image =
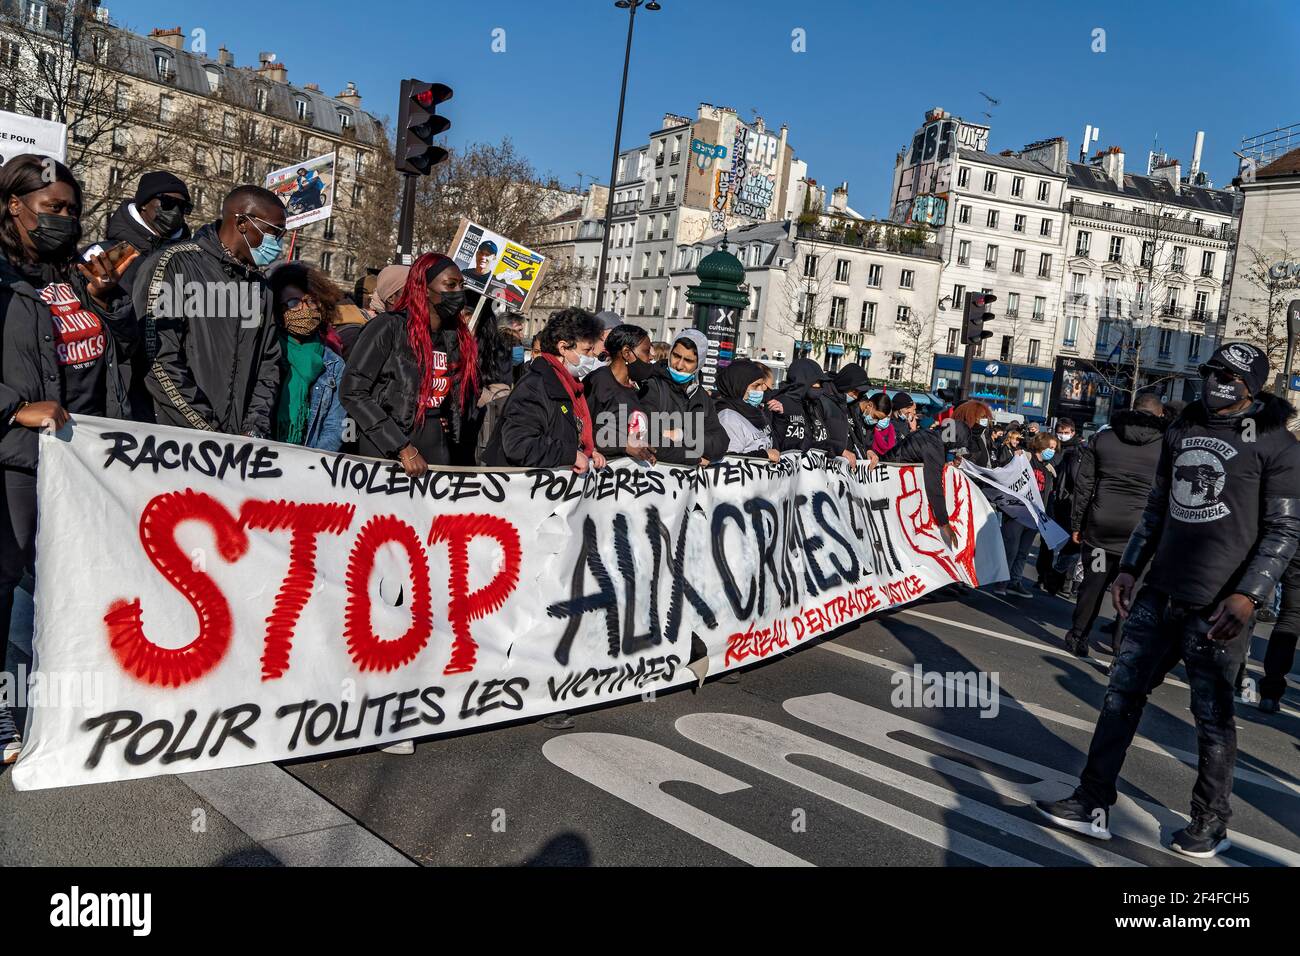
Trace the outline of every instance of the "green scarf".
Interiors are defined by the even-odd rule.
[[[310,414],[312,387],[324,370],[323,353],[325,347],[317,335],[304,342],[281,330],[282,359],[281,363],[282,377],[276,424],[276,440],[299,445],[305,443]]]

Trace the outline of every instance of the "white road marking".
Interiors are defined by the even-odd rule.
[[[789,699],[782,705],[789,714],[832,732],[942,773],[977,784],[1003,797],[1025,803],[1065,796],[1076,781],[1074,776],[903,717],[894,712],[866,705],[834,694],[825,693]],[[1111,833],[1171,856],[1178,856],[1166,848],[1164,837],[1187,824],[1187,818],[1158,804],[1121,795],[1110,816]],[[1214,866],[1239,866],[1247,864],[1232,857],[1238,847],[1279,865],[1300,866],[1300,854],[1237,831],[1231,831],[1234,849],[1219,857],[1197,863]],[[905,732],[1040,780],[1028,786],[997,777],[889,735]]]
[[[1078,841],[1070,840],[1041,826],[967,796],[892,769],[768,721],[742,715],[699,712],[679,718],[675,728],[688,739],[938,847],[987,866],[1038,866],[1043,865],[957,831],[944,823],[907,811],[789,761],[791,754],[815,757],[922,799],[946,811],[953,812],[1091,865],[1140,866],[1138,862]]]
[[[1000,695],[999,706],[1020,710],[1041,718],[1092,734],[1096,722],[1064,714],[1034,703],[1017,701],[1006,695]],[[1239,765],[1234,768],[1234,778],[1294,797],[1300,797],[1300,784],[1257,771],[1244,768]],[[833,642],[827,642],[815,646],[856,660],[899,673],[912,674],[912,666],[902,664]],[[1132,747],[1168,756],[1194,768],[1198,765],[1198,754],[1164,745],[1138,735],[1133,742]],[[945,676],[944,686],[955,686],[956,682]]]
[[[635,737],[604,733],[573,733],[549,739],[543,746],[543,754],[553,764],[742,861],[755,866],[813,866],[809,862],[662,791],[661,785],[669,781],[690,782],[717,794],[728,794],[750,788],[748,784],[658,744]]]
[[[976,625],[960,622],[914,610],[900,610],[900,615],[916,617],[955,628],[981,634],[1011,643],[1022,645],[1042,652],[1064,657],[1077,661],[1088,660],[1105,666],[1108,661],[1093,657],[1079,658],[1063,648],[1059,648],[1039,641],[1014,636]],[[1165,682],[1190,690],[1189,684],[1172,676],[1166,676]],[[1280,707],[1280,711],[1294,717],[1300,718],[1300,712],[1285,703]],[[1262,672],[1260,668],[1250,665],[1250,669]]]

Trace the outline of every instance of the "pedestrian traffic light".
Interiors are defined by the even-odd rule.
[[[434,137],[446,131],[451,125],[450,120],[435,113],[437,105],[451,98],[454,90],[443,84],[408,79],[401,82],[401,101],[397,131],[396,167],[399,172],[414,175],[427,175],[434,165],[446,159],[448,151],[432,143]]]
[[[996,300],[996,296],[990,293],[967,292],[962,329],[962,343],[967,344],[974,344],[993,335],[992,331],[984,328],[985,321],[995,317],[986,309]]]

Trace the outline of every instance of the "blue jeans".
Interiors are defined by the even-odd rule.
[[[1081,779],[1081,789],[1092,804],[1110,807],[1117,799],[1116,783],[1127,751],[1136,732],[1148,696],[1180,658],[1184,661],[1191,692],[1191,709],[1196,725],[1199,759],[1191,806],[1192,817],[1215,815],[1226,824],[1231,814],[1230,800],[1237,747],[1233,700],[1234,680],[1246,656],[1250,627],[1229,641],[1210,640],[1208,618],[1215,608],[1201,608],[1170,601],[1167,595],[1148,586],[1139,591],[1124,626],[1121,646],[1112,666],[1110,680]]]

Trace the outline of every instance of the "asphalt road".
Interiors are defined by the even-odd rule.
[[[0,775],[0,865],[47,863],[249,865],[364,863],[443,865],[1199,865],[1162,849],[1171,832],[1184,824],[1194,773],[1196,743],[1181,669],[1153,694],[1126,765],[1110,843],[1098,843],[1043,827],[1029,804],[1034,798],[1067,794],[1080,768],[1106,682],[1105,651],[1077,660],[1060,646],[1071,605],[1044,595],[1021,601],[947,589],[934,599],[873,620],[748,669],[736,683],[719,682],[576,714],[576,727],[558,732],[532,722],[421,742],[411,757],[369,751],[298,762],[102,786],[18,794]],[[1264,717],[1252,706],[1238,705],[1239,759],[1234,791],[1233,850],[1205,866],[1300,864],[1300,699],[1294,673],[1283,713]],[[920,663],[932,695],[948,675],[948,701],[909,697]],[[964,701],[954,696],[964,674],[984,675],[986,696]],[[1252,650],[1256,675],[1268,628],[1260,628]]]

